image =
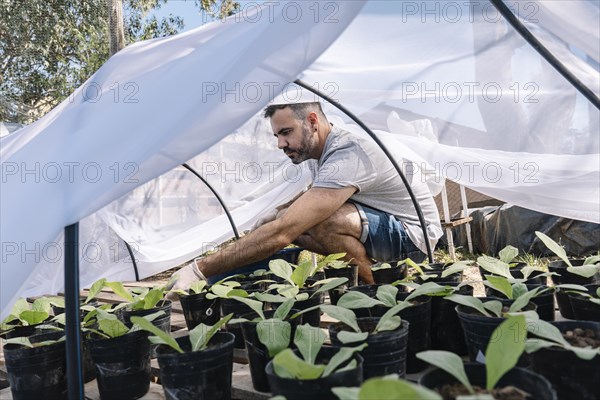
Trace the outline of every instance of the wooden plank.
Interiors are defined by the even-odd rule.
[[[466,218],[455,219],[448,222],[443,222],[441,223],[444,228],[450,228],[465,224],[472,221],[474,219],[471,217],[464,217]]]

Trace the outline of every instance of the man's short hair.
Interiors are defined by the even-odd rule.
[[[304,103],[278,104],[274,104],[269,106],[265,108],[264,113],[264,118],[271,118],[276,111],[279,110],[284,109],[289,107],[292,111],[297,119],[301,121],[305,119],[307,115],[311,112],[316,112],[320,118],[326,118],[321,106],[321,102],[306,102]]]

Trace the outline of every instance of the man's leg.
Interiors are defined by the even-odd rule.
[[[294,243],[308,250],[321,254],[346,253],[345,260],[350,261],[358,266],[358,272],[359,276],[364,283],[369,284],[374,283],[370,267],[372,263],[366,252],[364,245],[360,240],[362,232],[362,222],[356,206],[351,203],[345,203],[342,207],[326,220],[317,225],[297,238]]]

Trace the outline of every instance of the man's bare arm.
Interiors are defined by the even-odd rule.
[[[328,218],[345,203],[357,189],[353,187],[339,189],[311,188],[300,197],[292,203],[283,216],[258,228],[221,250],[198,261],[197,265],[204,275],[211,276],[227,272],[243,265],[259,261],[271,255],[291,243],[303,233]]]

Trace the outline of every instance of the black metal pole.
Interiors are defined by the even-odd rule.
[[[402,180],[410,196],[418,216],[422,229],[425,241],[429,263],[433,263],[434,261],[432,252],[427,232],[427,228],[421,208],[414,194],[410,185],[399,166],[395,161],[391,154],[381,140],[356,116],[342,105],[328,96],[315,89],[298,79],[294,82],[300,86],[323,98],[343,112],[361,127],[376,143],[383,151],[394,167]]]
[[[84,400],[84,383],[82,370],[81,337],[79,312],[79,257],[78,253],[79,245],[79,224],[76,223],[65,227],[65,262],[64,267],[65,305],[66,323],[65,327],[66,341],[67,376],[68,396],[70,400]]]
[[[136,281],[140,281],[139,273],[136,261],[134,256],[133,251],[131,247],[128,242],[124,240],[124,242],[128,251],[133,264],[135,276]]]
[[[489,0],[499,12],[513,27],[549,64],[553,67],[586,98],[598,109],[600,109],[600,99],[559,61],[534,35],[530,32],[504,3],[502,0]]]
[[[217,199],[220,204],[224,210],[229,221],[232,227],[236,239],[240,239],[239,233],[232,217],[229,211],[224,202],[217,192],[198,172],[186,163],[181,165],[186,168],[203,182],[211,191]]]

